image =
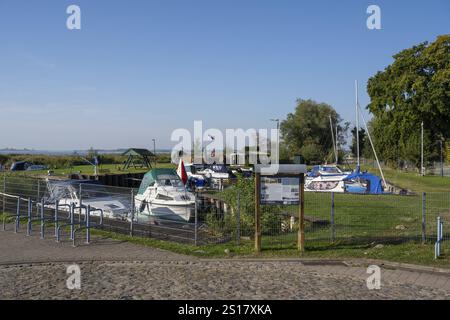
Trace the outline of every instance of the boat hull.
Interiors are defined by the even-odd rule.
[[[190,203],[172,204],[152,202],[147,202],[136,199],[136,203],[137,215],[136,219],[140,222],[144,223],[154,221],[155,219],[163,221],[164,220],[184,222],[188,222],[194,217],[195,211],[195,205]]]

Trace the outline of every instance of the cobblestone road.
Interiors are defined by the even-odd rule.
[[[334,265],[314,264],[298,261],[258,261],[226,260],[202,260],[175,254],[160,250],[109,240],[97,240],[93,245],[73,248],[67,243],[58,245],[51,240],[38,240],[36,236],[28,237],[10,232],[0,232],[0,299],[450,299],[450,275],[413,271],[381,269],[381,290],[368,290],[366,284],[367,275],[365,266],[350,266],[343,263]],[[81,270],[81,290],[68,290],[65,282],[69,276],[65,270],[70,263],[77,263]]]

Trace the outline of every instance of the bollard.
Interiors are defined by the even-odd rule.
[[[441,254],[441,243],[443,239],[443,222],[441,221],[441,217],[437,217],[437,237],[435,245],[435,259],[437,259]]]
[[[43,239],[45,238],[45,232],[44,209],[44,201],[42,198],[41,202],[40,215],[41,221],[40,238]]]

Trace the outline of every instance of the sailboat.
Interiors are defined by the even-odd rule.
[[[355,80],[356,98],[356,134],[357,156],[357,164],[355,170],[344,179],[345,183],[345,192],[352,193],[377,194],[381,194],[384,192],[383,187],[383,182],[386,187],[386,183],[382,169],[379,162],[377,154],[374,147],[373,142],[364,117],[362,113],[360,114],[359,98],[358,97],[358,84]],[[362,118],[373,153],[375,157],[380,173],[382,178],[380,179],[379,177],[368,172],[360,172],[360,161],[359,138],[359,118],[361,114]]]
[[[311,171],[307,174],[305,181],[305,191],[345,193],[376,194],[383,194],[383,186],[382,181],[386,186],[386,183],[374,146],[363,115],[361,114],[368,136],[370,144],[380,171],[382,179],[377,176],[367,172],[360,172],[360,166],[359,133],[359,125],[360,109],[358,95],[358,85],[355,80],[356,90],[356,114],[357,166],[353,172],[346,172],[341,170],[337,165],[338,161],[337,140],[337,129],[335,138],[331,117],[330,122],[331,133],[333,141],[333,145],[336,161],[336,165],[324,165],[314,166]]]

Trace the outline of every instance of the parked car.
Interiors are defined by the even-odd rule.
[[[34,165],[32,163],[25,161],[17,161],[19,162],[14,162],[11,166],[11,171],[22,171],[27,170],[30,166]]]

